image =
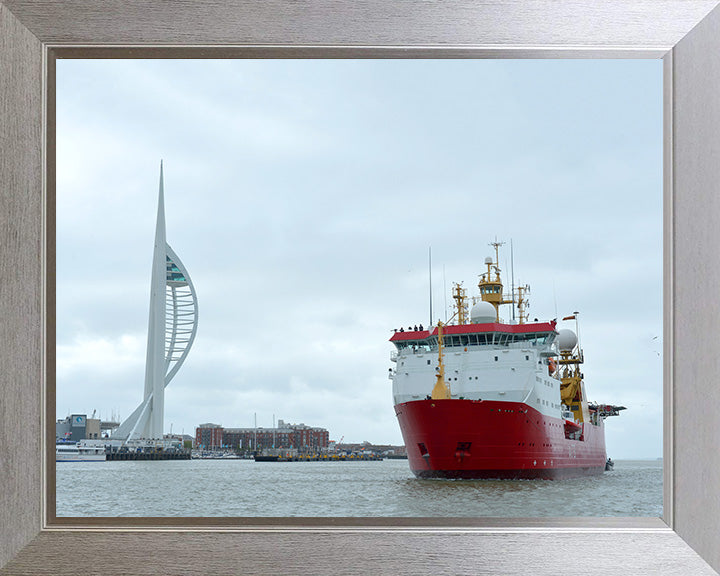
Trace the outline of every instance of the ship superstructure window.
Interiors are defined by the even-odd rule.
[[[464,345],[484,345],[492,341],[492,334],[468,334],[466,335],[462,335],[461,340]]]
[[[549,345],[556,335],[552,332],[526,333],[492,332],[480,332],[478,333],[467,333],[459,334],[445,333],[443,337],[443,346],[449,348],[489,345],[499,347],[506,347],[520,345],[524,348]],[[393,342],[399,351],[418,353],[432,352],[438,349],[438,337],[434,335],[423,339],[414,339],[402,340]]]
[[[420,353],[430,351],[430,343],[426,340],[408,340],[404,341],[394,342],[398,350],[404,350],[408,349],[414,353]]]
[[[518,342],[527,342],[534,345],[542,345],[551,342],[554,335],[551,333],[528,333],[524,334],[513,334],[513,341]]]
[[[443,340],[446,346],[458,346],[494,344],[495,345],[506,346],[512,343],[524,343],[536,346],[550,343],[554,335],[551,333],[514,333],[492,332],[490,333],[485,333],[454,335],[445,335]],[[437,342],[436,338],[433,343]]]

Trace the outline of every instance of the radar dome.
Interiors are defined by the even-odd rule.
[[[568,329],[562,329],[558,331],[558,335],[557,339],[558,345],[561,351],[572,351],[575,347],[577,343],[577,336],[572,330]]]
[[[493,262],[493,261],[492,257],[486,257],[484,261],[486,265],[487,264],[492,264]]]
[[[470,314],[472,324],[473,323],[484,323],[495,322],[497,318],[497,314],[494,305],[489,302],[483,301],[478,301],[472,308]]]

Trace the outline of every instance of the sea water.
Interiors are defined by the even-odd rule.
[[[56,516],[104,517],[132,516],[287,517],[590,517],[623,516],[658,517],[662,515],[663,487],[662,460],[615,461],[615,470],[593,477],[559,480],[424,480],[413,477],[406,460],[355,462],[257,462],[237,459],[215,460],[198,459],[170,461],[124,461],[56,463]]]

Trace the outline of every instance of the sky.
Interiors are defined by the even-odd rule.
[[[545,321],[579,311],[586,388],[590,401],[627,406],[627,410],[606,422],[607,452],[614,460],[662,456],[662,63],[658,60],[58,60],[57,65],[57,418],[73,413],[126,418],[142,400],[152,258],[160,165],[163,160],[167,241],[188,269],[198,296],[199,330],[187,359],[165,391],[165,430],[193,435],[197,425],[210,422],[229,427],[273,426],[274,419],[323,427],[338,441],[402,444],[388,377],[393,329],[429,322],[431,288],[434,322],[452,315],[451,284],[460,281],[473,297],[493,240],[501,241],[500,264],[507,288],[512,240],[515,283],[530,285],[530,317]],[[432,288],[429,284],[428,250],[432,250]]]

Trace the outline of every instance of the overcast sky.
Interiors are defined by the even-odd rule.
[[[513,240],[515,282],[531,285],[529,317],[547,321],[579,310],[586,387],[590,401],[625,405],[628,411],[607,421],[607,454],[615,459],[662,455],[662,65],[660,60],[603,61],[481,60],[233,61],[59,60],[57,64],[57,417],[80,413],[127,417],[142,400],[151,268],[160,162],[164,161],[167,240],[188,269],[199,299],[199,326],[194,346],[165,394],[165,431],[192,433],[203,422],[239,427],[272,426],[273,418],[327,428],[333,440],[402,444],[388,378],[393,328],[429,322],[428,248],[432,246],[434,319],[444,318],[453,282],[462,282],[470,295],[477,295],[477,280],[494,239],[506,242],[499,259],[509,287],[509,241]]]

